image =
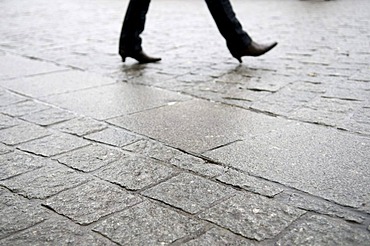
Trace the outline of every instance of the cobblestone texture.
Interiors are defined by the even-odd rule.
[[[260,241],[274,237],[284,230],[287,226],[302,215],[304,211],[278,203],[261,196],[251,195],[236,195],[230,199],[200,214],[200,217],[213,222],[238,234],[240,234],[248,238]]]
[[[141,140],[131,144],[123,147],[123,149],[136,153],[141,154],[165,162],[170,163],[180,168],[193,171],[205,176],[209,177],[213,177],[218,176],[226,172],[226,168],[221,166],[208,163],[202,159],[189,154],[187,154],[176,149],[170,147],[158,142],[151,140]]]
[[[94,233],[86,233],[86,231],[72,223],[65,221],[53,220],[49,220],[35,227],[29,229],[0,241],[0,244],[5,245],[12,245],[16,246],[29,245],[35,245],[39,246],[44,245],[61,245],[65,246],[70,245],[93,246],[103,246],[118,245],[101,236]]]
[[[175,207],[178,207],[190,213],[196,213],[209,207],[214,203],[233,194],[233,190],[210,181],[191,175],[181,174],[173,178],[150,189],[144,192],[143,194],[152,198],[162,201]]]
[[[362,233],[362,230],[348,224],[338,221],[324,217],[316,216],[311,216],[306,219],[292,228],[292,229],[277,242],[277,245],[368,245],[370,238],[370,234],[368,233],[366,234]]]
[[[186,243],[184,245],[188,246],[209,245],[220,246],[224,245],[247,246],[257,245],[258,244],[251,240],[250,241],[234,234],[229,232],[229,231],[213,228],[198,238],[197,238]]]
[[[25,120],[42,126],[46,126],[65,121],[69,120],[75,117],[74,114],[71,113],[67,111],[61,110],[56,108],[53,108],[38,112],[30,115],[26,115],[22,117],[21,118]]]
[[[46,210],[29,201],[2,188],[0,188],[0,224],[0,239],[10,235],[15,232],[20,230],[26,229],[43,221],[47,219],[47,214]]]
[[[140,136],[119,128],[112,128],[110,127],[99,132],[93,133],[86,136],[84,137],[87,139],[93,140],[99,142],[111,145],[122,147],[137,141],[140,140]]]
[[[5,153],[4,155],[0,155],[0,164],[1,168],[0,173],[0,180],[7,179],[32,170],[45,166],[48,162],[48,161],[36,156],[34,156],[17,151],[12,152],[8,153],[4,151]]]
[[[52,126],[53,129],[56,129],[63,132],[73,134],[78,136],[82,136],[93,133],[94,132],[102,130],[106,128],[106,124],[103,123],[89,118],[84,117],[82,118],[77,118]]]
[[[39,198],[43,199],[56,194],[62,191],[79,185],[87,181],[88,179],[87,177],[80,175],[72,170],[55,164],[55,166],[46,166],[38,170],[31,172],[26,173],[22,175],[0,182],[0,184],[8,188],[14,192],[18,193],[29,198]]]
[[[51,134],[49,131],[36,125],[26,123],[22,123],[22,124],[9,128],[2,130],[0,130],[1,134],[0,137],[0,142],[10,145],[14,145],[18,144],[43,137],[45,137]]]
[[[144,245],[142,244],[155,245],[168,244],[197,231],[202,229],[202,224],[185,216],[168,209],[146,202],[145,202],[118,214],[108,219],[104,220],[98,225],[94,229],[112,240],[121,244],[134,245]]]
[[[16,104],[13,104],[9,106],[4,108],[5,107],[0,108],[1,112],[11,116],[22,116],[34,113],[45,110],[51,108],[45,104],[44,104],[37,102],[28,100],[28,101],[21,102]]]
[[[22,122],[18,120],[9,116],[2,114],[0,114],[0,130],[3,129],[9,128],[10,127],[15,126],[21,123]]]
[[[19,148],[22,150],[44,156],[48,156],[47,157],[59,154],[79,148],[85,146],[89,144],[89,142],[70,135],[56,134],[58,135],[53,135],[28,142],[20,145]]]
[[[367,245],[369,240],[370,202],[369,184],[370,94],[370,24],[369,20],[370,4],[368,0],[285,0],[230,0],[243,26],[256,42],[277,40],[280,44],[266,55],[257,58],[243,57],[244,64],[239,64],[229,53],[203,1],[187,0],[170,1],[164,0],[152,1],[143,36],[143,47],[147,53],[163,57],[160,63],[140,65],[130,58],[123,64],[117,53],[119,33],[128,0],[47,0],[20,1],[2,0],[0,4],[1,13],[0,32],[0,245],[294,245]]]
[[[86,172],[90,172],[100,168],[108,164],[116,161],[120,159],[125,157],[125,154],[115,149],[106,147],[102,145],[93,144],[89,146],[66,153],[53,158],[59,161],[59,162],[76,169]]]
[[[123,159],[108,165],[101,169],[96,172],[95,175],[103,179],[120,185],[130,190],[138,190],[143,188],[147,186],[155,184],[165,179],[170,177],[176,173],[176,171],[160,162],[152,159],[139,157],[130,157],[128,158],[123,158]]]
[[[66,216],[77,222],[79,224],[88,224],[98,220],[100,218],[107,215],[124,209],[128,207],[132,206],[141,201],[141,199],[104,182],[100,181],[94,181],[87,183],[70,190],[62,192],[52,198],[48,199],[45,204],[57,212]]]
[[[282,188],[276,184],[259,179],[251,176],[245,175],[245,174],[233,171],[229,171],[228,173],[222,176],[217,178],[219,181],[239,187],[248,191],[249,191],[269,197],[273,197],[283,191],[283,188]]]

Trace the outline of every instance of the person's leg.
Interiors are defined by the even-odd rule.
[[[231,53],[236,52],[245,47],[249,45],[252,41],[248,34],[243,30],[242,26],[236,17],[230,2],[229,0],[206,0],[207,5],[212,16],[221,34],[225,39],[228,47]]]
[[[265,53],[274,47],[278,43],[274,43],[267,45],[261,45],[256,43],[252,41],[251,37],[243,30],[242,26],[236,17],[231,4],[229,0],[205,0],[212,16],[215,21],[218,28],[221,34],[225,39],[229,50],[232,55],[241,62],[241,56],[257,56],[261,55]]]
[[[130,0],[126,13],[122,27],[119,43],[119,52],[124,62],[126,57],[131,57],[137,60],[141,63],[155,62],[160,60],[160,58],[153,58],[148,56],[143,52],[142,47],[142,40],[140,35],[144,30],[146,18],[150,3],[150,0]]]

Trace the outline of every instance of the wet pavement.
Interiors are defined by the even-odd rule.
[[[143,35],[145,51],[163,58],[160,63],[140,65],[130,58],[124,65],[117,54],[120,26],[128,2],[116,0],[45,0],[17,1],[5,0],[0,2],[1,15],[0,37],[0,245],[339,245],[370,245],[370,3],[366,0],[307,1],[291,0],[232,0],[236,13],[245,28],[256,41],[279,41],[279,45],[266,55],[256,58],[244,57],[242,65],[231,57],[203,1],[187,0],[174,1],[160,0],[152,1],[146,29]]]

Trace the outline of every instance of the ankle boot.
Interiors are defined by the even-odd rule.
[[[254,56],[254,57],[262,55],[269,51],[277,45],[277,42],[275,42],[268,44],[259,44],[252,41],[249,45],[240,51],[233,54],[232,54],[234,58],[236,58],[241,64],[242,62],[242,61],[241,57],[246,56]]]
[[[161,60],[161,58],[153,57],[148,56],[143,50],[139,51],[131,54],[129,53],[123,52],[125,51],[120,51],[119,53],[122,59],[122,62],[125,62],[126,58],[128,57],[132,58],[136,60],[140,63],[142,64],[147,63],[152,63],[157,62]]]

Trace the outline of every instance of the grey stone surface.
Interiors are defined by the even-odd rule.
[[[180,152],[180,154],[173,157],[170,161],[171,164],[184,169],[192,171],[207,177],[212,178],[223,174],[226,173],[227,169],[225,167],[204,161],[203,159],[187,154]]]
[[[79,224],[85,225],[97,221],[102,217],[132,206],[142,201],[139,197],[130,194],[126,191],[118,188],[106,182],[100,181],[92,181],[87,183],[60,193],[53,197],[48,199],[44,204],[50,207],[58,213],[68,217]]]
[[[224,202],[215,206],[199,215],[202,218],[208,220],[245,237],[259,241],[275,237],[287,227],[295,220],[305,213],[304,211],[282,204],[261,196],[249,194],[239,194]]]
[[[105,123],[101,122],[95,120],[90,118],[83,117],[81,118],[77,118],[58,124],[52,126],[53,129],[56,129],[63,132],[73,134],[79,136],[81,136],[105,129],[107,127]]]
[[[153,140],[145,139],[143,139],[123,147],[123,149],[139,154],[147,156],[161,161],[168,162],[175,156],[180,154],[181,152],[180,151]]]
[[[51,196],[69,188],[72,188],[81,184],[88,181],[89,178],[70,169],[57,164],[53,166],[46,166],[36,170],[15,177],[4,181],[1,181],[0,184],[8,188],[14,192],[18,193],[29,198],[38,198],[43,199]]]
[[[18,151],[13,151],[15,152],[8,153],[0,156],[0,180],[7,179],[20,174],[37,169],[44,166],[48,163],[48,160],[43,159],[39,157],[23,153]]]
[[[85,138],[88,139],[107,144],[119,147],[122,147],[137,141],[141,139],[141,137],[133,133],[123,129],[112,127],[108,128],[98,132],[87,135]]]
[[[237,108],[199,100],[192,100],[165,107],[151,110],[117,118],[110,120],[111,123],[151,137],[159,140],[169,145],[189,151],[198,153],[242,139],[245,134],[269,130],[269,124],[275,124],[271,118]]]
[[[63,154],[59,156],[53,157],[53,158],[66,165],[79,170],[86,172],[90,172],[100,168],[108,164],[116,161],[127,156],[121,151],[112,148],[106,147],[102,145],[94,144]]]
[[[64,134],[53,134],[53,135],[42,138],[25,143],[20,145],[19,148],[23,150],[44,156],[48,156],[47,157],[59,154],[79,148],[91,144],[87,141],[77,137]]]
[[[0,114],[0,130],[3,129],[11,127],[17,125],[21,123],[22,122],[17,119],[3,114]]]
[[[34,204],[26,199],[12,193],[8,191],[3,188],[0,188],[0,239],[10,235],[13,233],[30,227],[47,219],[48,217],[46,210]]]
[[[97,171],[95,175],[103,179],[120,185],[130,190],[138,190],[143,188],[147,186],[155,184],[177,173],[176,171],[160,162],[150,158],[136,157],[130,157],[128,158],[122,159],[106,166]]]
[[[134,245],[166,245],[171,243],[178,239],[182,238],[202,229],[203,225],[200,223],[192,219],[166,208],[160,207],[149,202],[145,202],[113,216],[100,222],[93,230],[98,232],[110,239],[121,244]]]
[[[234,186],[239,187],[248,191],[259,194],[269,197],[273,197],[278,194],[282,192],[284,189],[280,186],[271,182],[266,181],[259,178],[256,178],[240,172],[230,170],[226,174],[219,177],[216,179],[227,184],[230,184]]]
[[[256,42],[278,41],[280,45],[261,57],[243,57],[243,64],[239,64],[230,54],[203,1],[161,0],[152,1],[143,36],[143,49],[151,55],[162,57],[162,61],[154,64],[138,64],[131,58],[123,64],[117,52],[122,19],[129,0],[85,0],[23,1],[1,0],[0,5],[1,13],[0,32],[0,113],[13,117],[28,117],[45,109],[43,102],[49,102],[46,107],[66,109],[82,117],[91,116],[91,118],[74,119],[47,127],[81,137],[112,126],[102,120],[117,117],[124,129],[165,146],[148,146],[141,152],[142,141],[123,146],[132,149],[133,155],[149,156],[161,161],[166,166],[213,181],[225,174],[223,167],[286,186],[285,191],[304,194],[304,198],[294,197],[290,200],[281,193],[272,199],[309,210],[313,210],[312,214],[324,214],[334,218],[330,220],[369,232],[370,200],[368,194],[368,150],[359,139],[370,139],[369,24],[370,1],[366,0],[314,1],[280,0],[232,0],[235,13],[242,24]],[[100,244],[89,241],[81,243],[82,234],[58,237],[52,227],[35,225],[31,228],[1,240],[0,245],[63,245]],[[222,239],[224,229],[206,221],[207,227],[196,233],[190,232],[172,244],[176,245],[199,238],[205,245],[219,234]],[[320,227],[327,234],[305,233],[318,241],[339,228],[327,227],[314,219],[309,228]],[[267,245],[274,244],[307,217],[302,217],[272,239],[264,240],[258,244]],[[224,158],[212,163],[203,150],[224,151]],[[155,203],[176,211],[188,219],[195,216],[157,200]],[[32,134],[26,130],[23,134],[12,130],[10,136],[23,140]],[[131,230],[139,244],[147,244],[140,230]],[[308,122],[312,130],[303,130],[286,119],[290,119],[297,123]],[[85,234],[101,236],[90,231],[96,224],[80,227]],[[15,175],[24,176],[21,160],[19,165],[14,164]],[[66,219],[68,230],[81,231],[72,227],[78,223]],[[147,189],[174,176],[150,182]],[[64,218],[50,209],[51,218]],[[9,237],[21,236],[23,240],[8,241]],[[150,216],[148,222],[162,224],[165,220],[154,221]],[[123,177],[134,176],[134,172],[129,170]],[[222,230],[213,230],[211,236],[206,232],[215,227]],[[126,167],[117,165],[115,169],[121,171]],[[0,139],[5,139],[4,132],[0,131]],[[247,190],[237,189],[244,194],[249,194]],[[297,234],[302,240],[298,230],[288,234]],[[197,98],[195,101],[174,103]],[[323,125],[332,130],[322,131]],[[18,147],[5,144],[13,150]],[[10,175],[8,181],[18,178]],[[232,141],[245,141],[239,145]],[[235,179],[242,185],[244,180]],[[111,219],[115,214],[103,218]]]
[[[26,115],[22,117],[21,118],[25,120],[42,126],[46,126],[57,123],[65,121],[73,118],[77,116],[72,113],[64,110],[63,110],[56,108],[52,108]]]
[[[322,214],[333,216],[347,220],[352,222],[363,223],[365,219],[364,215],[359,214],[352,211],[350,209],[339,206],[336,204],[320,199],[315,198],[311,196],[306,195],[287,191],[282,192],[284,193],[279,194],[276,198],[276,200],[298,208],[316,212]]]
[[[148,190],[141,193],[147,196],[159,200],[193,214],[210,207],[210,206],[219,201],[233,195],[234,190],[203,178],[198,177],[190,174],[181,174]]]
[[[244,246],[257,245],[257,242],[250,240],[244,238],[236,235],[226,230],[221,229],[217,228],[212,228],[212,229],[208,231],[204,234],[199,237],[188,242],[182,245],[189,246],[209,245],[216,246],[232,245],[239,246]]]
[[[18,103],[27,100],[28,99],[22,96],[17,95],[0,89],[0,107],[7,106],[14,103]]]
[[[97,234],[92,232],[89,232],[81,228],[70,222],[62,220],[56,220],[52,219],[44,222],[34,227],[17,234],[11,236],[7,238],[0,241],[0,245],[12,245],[16,246],[31,245],[37,246],[52,245],[68,246],[70,245],[93,246],[105,246],[118,245]]]
[[[369,198],[370,194],[367,188],[370,186],[368,162],[370,155],[370,142],[368,138],[341,132],[324,127],[319,127],[307,124],[287,121],[285,127],[279,130],[271,131],[263,135],[256,136],[207,153],[207,156],[255,175],[323,197],[344,205],[355,207],[361,207]]]
[[[151,140],[144,139],[138,141],[134,143],[123,147],[123,149],[136,153],[140,154],[169,163],[183,169],[190,170],[209,177],[214,177],[222,174],[226,172],[226,168],[218,165],[214,165],[206,162],[200,158],[195,157],[191,155],[165,145],[159,142]]]
[[[302,220],[281,237],[277,243],[277,245],[360,245],[369,245],[370,239],[370,233],[364,229],[357,228],[345,222],[327,218],[322,216],[312,215]]]
[[[13,151],[13,149],[9,147],[4,144],[0,143],[0,155],[8,153]]]
[[[188,97],[177,93],[143,86],[124,83],[118,83],[116,84],[69,93],[45,98],[46,101],[78,113],[98,119],[105,119],[140,111],[165,105],[172,102],[187,100],[190,98]]]
[[[10,128],[0,130],[0,142],[2,142],[9,145],[14,145],[28,141],[47,136],[51,134],[48,130],[39,126],[32,124],[27,123],[23,123]]]
[[[33,100],[29,100],[27,101],[23,101],[16,104],[13,104],[9,106],[0,108],[0,111],[6,114],[13,116],[23,116],[29,114],[30,114],[44,110],[49,108],[51,107],[47,105],[39,102],[31,101]]]
[[[56,65],[46,62],[39,61],[21,57],[19,56],[7,54],[2,54],[0,57],[0,79],[19,77],[38,74],[43,73],[51,72],[65,69],[66,68],[56,66]],[[0,85],[2,85],[3,80]],[[17,64],[16,66],[13,64]]]
[[[97,74],[87,73],[82,71],[72,70],[67,71],[63,71],[54,73],[44,74],[36,76],[8,81],[2,81],[0,85],[26,95],[31,96],[36,98],[40,98],[45,96],[64,93],[98,86],[103,85],[115,83],[115,80],[105,77],[100,76]]]

